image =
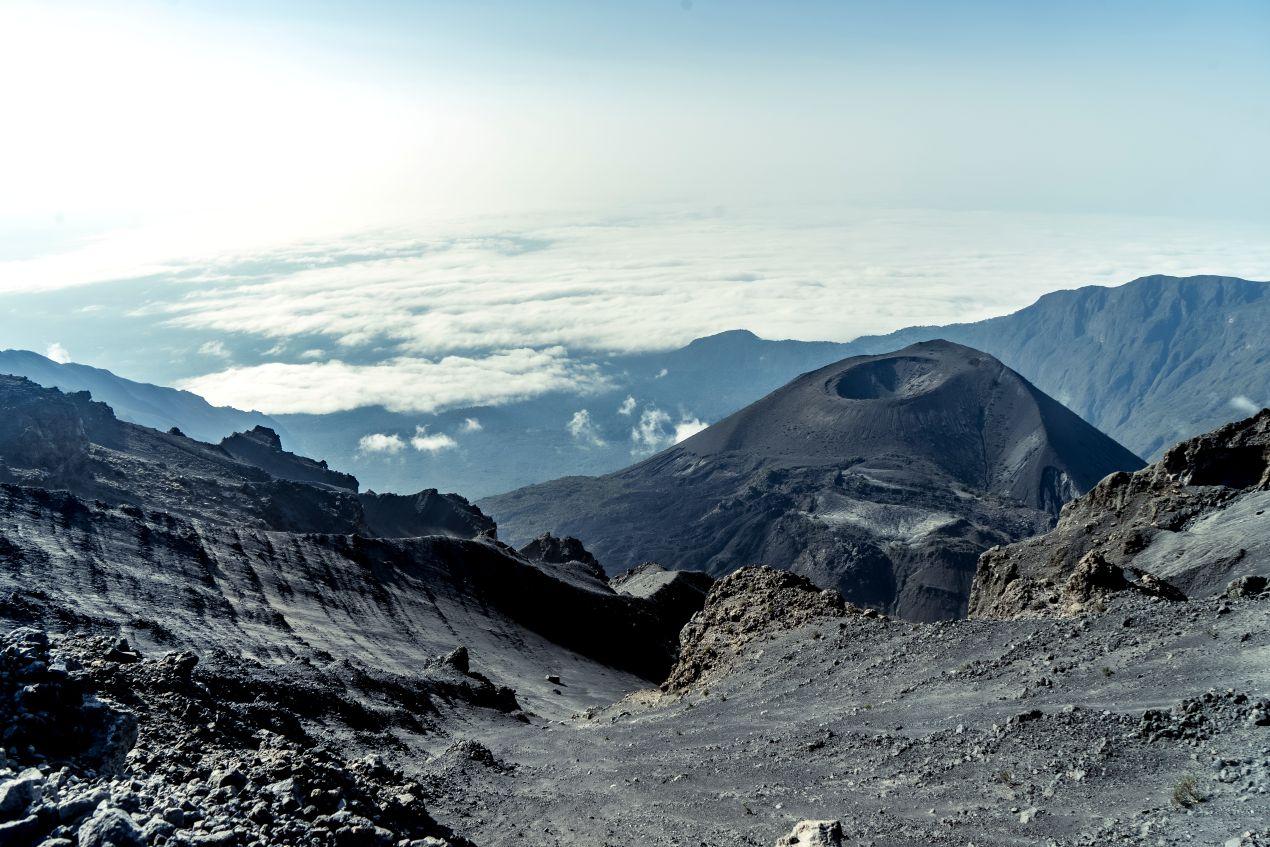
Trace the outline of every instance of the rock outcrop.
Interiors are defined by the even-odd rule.
[[[1097,597],[1125,590],[1153,593],[1170,600],[1185,595],[1203,597],[1221,593],[1233,578],[1270,574],[1270,537],[1264,512],[1270,505],[1270,409],[1172,447],[1160,461],[1134,473],[1113,473],[1086,495],[1065,506],[1057,526],[1047,534],[987,551],[980,560],[969,608],[972,617],[993,618],[1078,611]]]
[[[570,566],[575,570],[597,580],[606,581],[607,576],[601,564],[585,547],[579,539],[572,537],[559,538],[549,533],[540,535],[518,550],[521,556],[533,562],[548,565]]]
[[[276,433],[263,425],[229,437],[216,446],[185,437],[179,429],[162,432],[118,420],[108,406],[92,401],[86,392],[70,394],[42,387],[20,377],[0,376],[0,482],[70,491],[81,497],[191,518],[206,523],[277,531],[410,537],[436,534],[469,538],[493,534],[494,522],[460,496],[428,490],[412,495],[357,494],[357,478],[331,470],[326,464],[284,451]]]
[[[681,693],[704,684],[726,671],[751,642],[785,630],[794,629],[816,619],[865,613],[846,603],[838,592],[831,589],[820,589],[803,576],[767,567],[752,567],[739,570],[715,582],[706,597],[704,606],[681,630],[678,660],[661,688],[670,693]]]
[[[359,495],[364,515],[364,524],[369,534],[381,537],[411,537],[425,535],[442,535],[460,538],[495,537],[496,524],[465,498],[456,494],[443,494],[435,489],[427,489],[415,494],[406,495],[366,492]]]
[[[835,820],[806,820],[797,824],[790,833],[778,839],[775,843],[775,847],[840,847],[843,843],[843,835],[841,823]]]
[[[224,452],[241,462],[260,468],[276,478],[325,485],[356,492],[359,486],[356,478],[351,475],[331,470],[325,460],[314,460],[283,450],[280,437],[273,429],[262,425],[258,425],[249,430],[228,436],[220,441],[219,446]]]

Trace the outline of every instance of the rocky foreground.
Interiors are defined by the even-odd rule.
[[[645,564],[614,580],[577,539],[541,536],[517,551],[500,543],[480,512],[448,494],[360,500],[320,463],[283,453],[266,431],[215,446],[115,423],[105,406],[0,381],[15,403],[4,423],[15,435],[0,457],[0,680],[0,847],[268,846],[365,847],[852,845],[1255,845],[1270,842],[1270,598],[1264,497],[1270,489],[1270,411],[1178,446],[1152,467],[1111,477],[1065,508],[1054,533],[990,551],[980,564],[969,620],[925,623],[890,618],[787,571],[746,567],[719,580]],[[424,537],[392,537],[441,516],[446,530]],[[197,484],[170,495],[179,459]],[[334,521],[332,532],[295,532],[301,520]],[[347,530],[380,525],[380,538]]]
[[[854,609],[787,574],[745,570],[718,583],[705,609],[685,631],[684,655],[665,692],[642,692],[539,731],[486,739],[499,766],[476,763],[448,774],[429,802],[433,811],[480,843],[563,845],[768,845],[804,820],[837,821],[850,845],[1146,844],[1266,844],[1270,784],[1270,594],[1236,583],[1229,597],[1175,603],[1130,592],[1112,595],[1102,613],[1070,617],[913,624]],[[769,617],[779,607],[797,610],[791,618]]]

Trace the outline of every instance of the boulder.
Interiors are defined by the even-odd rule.
[[[42,773],[37,768],[28,768],[15,777],[0,784],[0,821],[9,821],[25,816],[27,810],[39,800],[43,794],[44,780]]]
[[[1265,592],[1267,588],[1267,577],[1259,575],[1247,575],[1231,581],[1228,585],[1223,596],[1229,599],[1238,599],[1255,597]]]
[[[836,820],[806,820],[797,824],[790,833],[778,839],[775,843],[775,847],[842,847],[844,836],[840,822]]]
[[[130,815],[120,809],[108,806],[104,806],[99,808],[89,820],[82,825],[78,833],[78,847],[144,847],[145,843],[144,835]]]

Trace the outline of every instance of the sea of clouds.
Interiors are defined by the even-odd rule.
[[[127,306],[127,315],[189,339],[188,368],[178,384],[218,404],[269,411],[325,413],[376,405],[395,411],[428,413],[459,407],[502,404],[562,390],[584,394],[607,387],[599,362],[605,355],[673,348],[710,333],[742,327],[768,338],[843,340],[911,325],[977,320],[1023,308],[1045,292],[1091,284],[1116,285],[1145,274],[1221,273],[1259,278],[1270,277],[1270,237],[1258,227],[1157,218],[928,211],[857,211],[826,214],[739,214],[719,209],[704,213],[649,213],[626,218],[532,220],[417,232],[397,230],[200,258],[137,256],[136,267],[168,283]],[[84,320],[91,319],[94,282],[117,281],[125,265],[112,253],[111,279],[92,280],[88,263],[49,256],[53,268],[78,267],[78,275],[41,276],[45,288],[81,285]],[[651,449],[688,421],[643,420],[632,405],[634,442]],[[50,338],[61,359],[77,357],[72,339]],[[579,442],[591,438],[585,419],[577,421]],[[369,451],[399,449],[390,442],[366,445]]]

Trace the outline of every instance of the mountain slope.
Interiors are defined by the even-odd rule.
[[[605,565],[620,572],[650,558],[672,568],[701,569],[716,575],[758,562],[797,572],[840,589],[848,599],[921,620],[963,615],[975,563],[982,549],[1045,530],[1063,503],[1090,488],[1109,472],[1141,468],[1142,462],[991,357],[949,342],[926,342],[888,355],[852,358],[812,372],[663,453],[617,473],[597,478],[566,478],[479,501],[515,543],[544,531],[581,537]]]
[[[861,352],[887,350],[928,338],[944,338],[988,352],[1140,456],[1157,459],[1168,446],[1244,416],[1270,400],[1270,283],[1215,276],[1177,277],[1149,276],[1112,288],[1093,286],[1051,293],[1016,313],[971,324],[911,328],[887,335],[857,339],[852,345]]]
[[[262,427],[225,439],[218,445],[204,443],[175,432],[161,432],[117,419],[109,407],[90,398],[86,391],[68,394],[16,377],[0,375],[0,481],[68,490],[83,497],[146,508],[233,526],[289,531],[376,534],[387,532],[403,536],[438,534],[473,537],[493,525],[460,496],[423,492],[413,500],[395,495],[359,494],[356,478],[328,470],[325,464],[283,451],[275,433]]]
[[[677,598],[619,594],[600,574],[582,581],[551,565],[529,560],[494,539],[494,524],[462,498],[426,490],[412,497],[358,493],[356,479],[335,476],[331,485],[318,462],[282,452],[272,431],[260,429],[242,436],[237,457],[222,447],[116,420],[109,408],[82,393],[66,394],[11,375],[0,380],[0,618],[123,629],[140,644],[227,650],[265,663],[343,659],[385,674],[413,674],[427,657],[467,646],[481,666],[554,712],[618,697],[644,680],[656,681],[668,670],[679,625],[692,611]],[[548,672],[570,676],[570,692],[554,695],[542,682]],[[271,474],[317,475],[308,482]]]
[[[57,363],[30,350],[0,350],[0,373],[21,376],[46,387],[57,388],[67,392],[89,391],[94,399],[110,406],[121,419],[160,430],[176,427],[189,436],[200,441],[214,441],[236,432],[245,431],[259,425],[282,431],[281,427],[272,419],[258,412],[246,412],[230,407],[216,407],[194,393],[125,379],[106,370],[76,363]]]

